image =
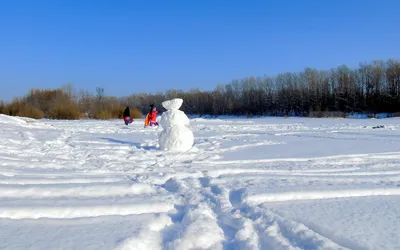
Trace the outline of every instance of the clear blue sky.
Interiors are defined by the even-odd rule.
[[[359,62],[400,57],[400,0],[294,0],[231,1],[213,0],[190,1],[80,0],[69,1],[61,0],[0,0],[0,99],[6,100],[26,94],[30,88],[56,88],[66,83],[71,83],[77,88],[83,88],[94,93],[97,86],[104,87],[106,94],[120,96],[138,92],[154,92],[174,88],[186,90],[197,87],[203,90],[212,90],[218,83],[225,83],[248,76],[274,75],[281,72],[296,72],[308,67],[327,69],[343,64],[356,68]]]

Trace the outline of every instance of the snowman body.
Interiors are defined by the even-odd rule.
[[[159,145],[161,150],[166,150],[176,152],[183,152],[189,150],[193,145],[194,141],[194,137],[193,133],[188,126],[190,125],[189,119],[183,111],[179,110],[183,102],[183,100],[179,98],[169,100],[162,103],[162,105],[167,111],[162,114],[159,124],[163,129],[159,135]]]

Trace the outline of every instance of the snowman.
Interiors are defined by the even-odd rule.
[[[193,146],[194,140],[194,136],[192,131],[188,127],[190,123],[189,119],[183,111],[179,110],[183,102],[183,100],[179,98],[174,99],[165,101],[161,104],[167,111],[163,113],[160,119],[159,124],[163,129],[159,135],[159,145],[161,150],[166,150],[174,152],[183,152],[189,150]]]

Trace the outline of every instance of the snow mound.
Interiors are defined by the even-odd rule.
[[[178,110],[181,106],[183,102],[183,99],[177,98],[174,99],[165,101],[162,104],[163,107],[168,110]]]
[[[0,114],[0,123],[5,124],[11,124],[15,125],[17,124],[22,125],[26,125],[27,123],[28,122],[19,117],[15,117],[2,114]]]
[[[52,126],[43,122],[43,121],[27,117],[13,116],[6,115],[2,114],[0,114],[0,124],[8,125],[9,127],[11,124],[11,127],[15,126],[22,127],[50,127]]]

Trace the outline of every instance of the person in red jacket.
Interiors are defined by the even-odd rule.
[[[148,114],[148,121],[149,121],[148,125],[151,126],[158,126],[158,124],[156,118],[158,112],[154,104],[151,104],[150,107],[150,112]]]

